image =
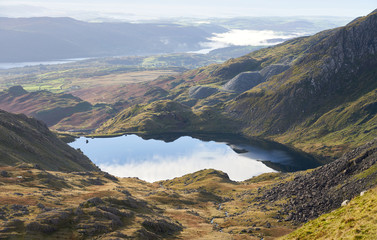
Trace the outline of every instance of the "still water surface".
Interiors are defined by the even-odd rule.
[[[74,58],[72,59],[53,60],[49,61],[40,61],[22,62],[0,62],[0,69],[5,69],[18,68],[30,66],[44,65],[48,65],[61,64],[74,62],[84,60],[89,58]]]
[[[136,177],[151,182],[161,180],[170,179],[200,170],[211,168],[226,172],[232,180],[241,181],[266,172],[283,171],[292,171],[310,168],[320,165],[315,160],[309,157],[293,151],[279,144],[256,141],[251,141],[243,139],[237,139],[233,137],[225,137],[208,136],[201,140],[196,138],[186,136],[172,139],[168,138],[170,142],[152,139],[147,140],[135,135],[127,135],[125,136],[106,138],[95,138],[93,139],[82,137],[69,144],[75,148],[79,148],[98,166],[104,171],[120,177]],[[215,141],[208,141],[208,139],[214,139]]]

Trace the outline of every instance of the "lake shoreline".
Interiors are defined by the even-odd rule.
[[[245,138],[237,134],[191,134],[171,133],[169,134],[120,134],[116,136],[83,136],[76,138],[76,142],[70,143],[71,147],[78,148],[103,170],[119,177],[137,177],[146,181],[146,177],[142,177],[136,173],[138,172],[144,175],[148,172],[155,176],[154,180],[148,180],[152,182],[169,179],[205,169],[215,169],[228,173],[233,181],[243,181],[255,176],[272,171],[285,172],[292,172],[315,168],[323,164],[311,156],[302,152],[298,152],[284,145],[267,140],[256,138]],[[159,171],[163,172],[170,167],[170,172],[178,171],[183,174],[169,175],[174,177],[157,177]],[[93,150],[87,150],[91,144],[98,144]],[[134,139],[132,141],[124,140],[128,138]],[[124,153],[120,149],[127,149]],[[248,176],[241,179],[241,175]],[[206,145],[207,149],[201,148]]]

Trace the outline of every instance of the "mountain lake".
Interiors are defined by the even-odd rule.
[[[250,140],[238,136],[222,134],[214,135],[181,136],[170,134],[161,136],[149,136],[125,135],[116,137],[100,138],[91,138],[81,137],[70,143],[71,147],[79,149],[104,171],[119,177],[136,177],[149,182],[170,179],[200,170],[210,168],[226,172],[231,180],[242,181],[263,173],[280,171],[287,172],[309,169],[322,165],[319,161],[309,155],[296,151],[278,143],[255,139]]]

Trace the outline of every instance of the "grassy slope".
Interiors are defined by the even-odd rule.
[[[220,127],[223,133],[230,132],[234,132],[236,128],[237,122],[230,123],[229,119],[228,119],[220,113],[212,109],[204,108],[195,111],[187,106],[174,101],[164,100],[160,101],[156,101],[149,104],[139,105],[126,109],[115,117],[104,124],[96,131],[99,133],[114,134],[128,132],[164,133],[169,132],[185,133],[204,132],[217,132]]]
[[[303,240],[308,239],[362,239],[374,240],[377,235],[377,188],[373,188],[365,193],[363,196],[359,196],[352,200],[345,206],[335,210],[331,213],[325,214],[318,218],[305,224],[305,225],[287,236],[280,238],[283,239],[299,239]]]
[[[285,58],[292,56],[296,58],[290,69],[240,96],[236,101],[229,103],[230,111],[244,111],[240,115],[249,125],[245,132],[252,135],[256,134],[270,136],[279,141],[292,144],[307,151],[321,153],[325,155],[337,155],[350,147],[354,147],[371,140],[377,133],[374,105],[376,98],[376,81],[377,76],[375,54],[365,49],[377,47],[368,41],[375,38],[375,34],[369,35],[370,29],[377,25],[377,14],[373,13],[350,24],[345,27],[323,32],[311,37],[298,39],[270,49],[264,49],[249,55],[263,61],[262,66],[281,61]],[[354,37],[356,33],[364,40],[360,41]]]
[[[336,156],[350,148],[354,148],[365,142],[373,140],[377,135],[377,118],[375,106],[377,99],[377,91],[374,90],[354,101],[345,103],[335,108],[324,114],[310,124],[304,123],[298,126],[293,130],[281,135],[275,136],[275,140],[280,142],[292,144],[301,149],[307,152],[322,152],[322,154],[329,156]]]
[[[294,227],[290,222],[275,223],[273,216],[276,209],[265,210],[259,206],[250,207],[246,210],[249,199],[246,195],[257,192],[258,187],[266,186],[272,183],[275,178],[257,179],[251,184],[247,183],[241,184],[230,181],[224,173],[213,170],[205,170],[179,178],[152,184],[133,178],[118,179],[103,173],[67,173],[51,172],[30,168],[1,167],[0,171],[7,171],[7,176],[0,176],[0,198],[2,209],[0,213],[0,236],[12,239],[21,239],[26,236],[38,239],[71,239],[92,239],[98,237],[105,239],[123,238],[146,239],[258,239],[262,236],[272,239],[292,231]],[[151,224],[146,224],[147,221],[156,223],[155,227]],[[23,176],[17,180],[16,176]],[[270,221],[272,226],[266,225]]]
[[[0,214],[0,237],[7,239],[90,239],[98,237],[102,239],[123,239],[131,236],[135,239],[161,239],[161,237],[172,237],[181,231],[182,227],[173,221],[150,201],[146,202],[144,196],[152,191],[154,185],[135,179],[125,179],[119,180],[109,174],[101,172],[81,172],[71,173],[51,172],[30,168],[1,167],[0,171],[7,172],[6,176],[0,176],[0,185],[1,191],[0,195],[2,210]]]
[[[98,168],[85,156],[80,152],[70,147],[59,139],[48,129],[46,125],[41,122],[23,115],[16,115],[2,111],[0,111],[0,164],[13,166],[20,163],[26,163],[37,164],[44,169],[64,171],[98,171]]]
[[[107,120],[124,107],[128,103],[122,102],[113,105],[107,104],[102,104],[92,105],[86,101],[83,100],[70,94],[58,93],[53,93],[46,91],[27,92],[20,86],[15,86],[5,91],[0,92],[0,109],[14,113],[22,113],[40,120],[44,122],[50,127],[54,129],[66,130],[77,129],[93,129],[97,127],[103,122]]]

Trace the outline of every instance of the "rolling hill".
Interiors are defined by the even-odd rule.
[[[81,99],[70,94],[60,93],[53,93],[44,90],[32,92],[28,92],[20,86],[14,86],[0,93],[0,109],[14,113],[21,113],[31,117],[33,117],[46,123],[49,127],[72,130],[81,130],[86,131],[94,129],[111,117],[118,111],[124,108],[121,102],[115,105],[107,104],[99,104],[93,105],[88,102]],[[80,121],[80,125],[76,123]],[[74,127],[71,125],[77,125]]]

